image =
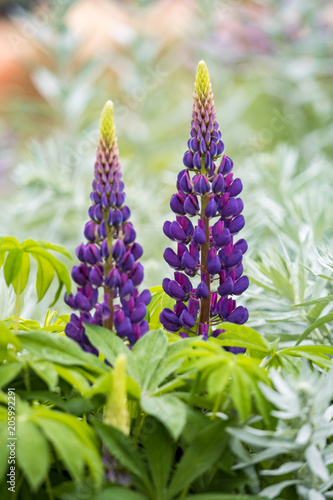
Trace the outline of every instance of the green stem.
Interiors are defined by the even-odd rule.
[[[49,476],[47,476],[45,481],[46,485],[46,489],[49,499],[50,500],[54,500],[54,497],[52,491],[52,487]]]
[[[189,485],[184,488],[179,498],[184,498],[186,497],[191,485],[190,483]]]
[[[20,306],[21,290],[20,292],[21,284],[21,277],[19,273],[18,280],[18,284],[16,296],[14,314],[14,333],[17,334],[19,330],[19,324],[20,310]]]

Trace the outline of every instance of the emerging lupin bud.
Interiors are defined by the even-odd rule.
[[[243,275],[242,257],[248,247],[244,239],[233,241],[245,223],[242,213],[243,207],[242,199],[236,198],[243,189],[240,179],[234,179],[232,171],[233,161],[224,154],[224,146],[217,121],[210,77],[205,63],[201,61],[198,65],[194,90],[194,98],[190,137],[183,161],[186,168],[179,173],[177,185],[178,193],[173,195],[169,205],[176,216],[176,221],[164,223],[164,232],[171,240],[177,242],[177,252],[168,247],[164,253],[165,261],[176,270],[174,280],[164,279],[163,286],[165,292],[176,301],[173,311],[167,308],[161,312],[160,321],[167,330],[178,333],[183,337],[190,331],[206,338],[210,335],[217,335],[220,331],[213,331],[214,326],[224,321],[242,324],[248,320],[248,310],[241,306],[237,307],[232,295],[239,295],[247,289],[249,282],[247,277]],[[198,276],[201,281],[194,289],[188,276],[192,278]]]
[[[127,339],[133,345],[148,329],[148,323],[144,318],[146,314],[146,307],[151,299],[150,291],[145,290],[140,294],[137,287],[142,283],[144,274],[142,265],[138,262],[143,252],[142,247],[135,241],[136,233],[131,222],[129,222],[130,210],[125,204],[125,196],[113,115],[113,104],[108,100],[101,115],[99,140],[97,150],[93,185],[93,190],[90,196],[92,204],[88,212],[90,219],[85,226],[84,234],[89,243],[80,245],[77,249],[77,256],[82,264],[73,267],[72,276],[78,287],[77,295],[64,296],[66,303],[75,310],[79,310],[79,315],[73,314],[65,330],[66,334],[80,343],[84,350],[95,352],[84,332],[83,322],[96,324],[116,331],[119,336]]]

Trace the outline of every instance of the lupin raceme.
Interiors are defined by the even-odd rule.
[[[232,177],[233,162],[225,153],[215,109],[213,94],[208,69],[202,60],[198,65],[194,90],[194,97],[190,137],[183,161],[185,168],[178,175],[177,186],[178,192],[171,197],[170,208],[176,215],[176,220],[165,222],[163,229],[166,236],[177,244],[177,249],[167,248],[164,253],[164,259],[175,270],[174,279],[164,278],[163,289],[171,298],[176,300],[173,310],[166,308],[160,313],[160,320],[167,331],[179,333],[182,337],[195,334],[200,335],[207,339],[209,335],[217,336],[220,332],[215,326],[224,321],[240,324],[244,324],[248,318],[248,310],[241,306],[236,307],[236,302],[233,297],[241,294],[248,288],[249,280],[243,273],[242,258],[247,249],[247,243],[243,238],[235,242],[235,237],[244,226],[245,222],[242,214],[243,202],[238,196],[242,190],[241,179]]]
[[[78,247],[76,251],[80,264],[72,268],[72,276],[78,287],[76,295],[65,296],[65,301],[72,309],[77,310],[78,314],[73,313],[65,331],[68,336],[76,340],[85,351],[96,352],[85,335],[84,322],[104,326],[132,344],[148,331],[148,324],[145,318],[147,307],[152,297],[148,289],[139,293],[138,286],[142,283],[144,275],[143,267],[139,260],[143,253],[142,247],[135,241],[136,233],[130,220],[130,211],[125,202],[124,184],[122,178],[117,139],[115,131],[112,102],[108,101],[103,109],[100,122],[100,129],[92,187],[93,189],[90,196],[92,204],[88,212],[90,219],[85,226],[84,235],[88,241]]]

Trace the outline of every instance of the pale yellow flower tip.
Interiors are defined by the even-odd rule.
[[[114,109],[113,102],[110,100],[108,100],[105,105],[102,111],[101,115],[99,133],[100,131],[100,137],[104,140],[106,144],[110,145],[114,142],[115,138],[115,129],[113,109]]]
[[[208,95],[209,91],[211,91],[211,83],[209,74],[208,69],[205,62],[202,60],[198,62],[195,84],[195,90],[200,96],[200,94],[206,96]]]

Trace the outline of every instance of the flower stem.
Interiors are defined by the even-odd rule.
[[[201,247],[201,267],[202,271],[201,278],[206,274],[206,283],[209,293],[207,299],[201,299],[200,317],[199,322],[202,324],[209,324],[210,306],[211,299],[210,294],[210,275],[207,271],[207,260],[209,249],[209,219],[204,215],[202,215],[202,219],[204,220],[205,224],[205,235],[206,239],[205,243]],[[201,208],[202,214],[204,214],[209,201],[209,197],[202,196],[201,201]],[[199,335],[202,332],[198,332]]]
[[[19,273],[18,280],[18,284],[16,296],[14,314],[14,333],[17,334],[19,330],[19,323],[20,309],[21,289],[21,276]]]
[[[103,325],[106,328],[112,331],[113,329],[114,307],[113,301],[114,297],[114,292],[109,287],[105,287],[105,293],[108,294],[108,304],[110,311],[110,316],[104,320]],[[109,256],[105,264],[105,276],[107,276],[110,271],[113,267],[113,258],[112,254],[113,238],[113,229],[107,226],[108,230],[107,238],[109,250]]]

